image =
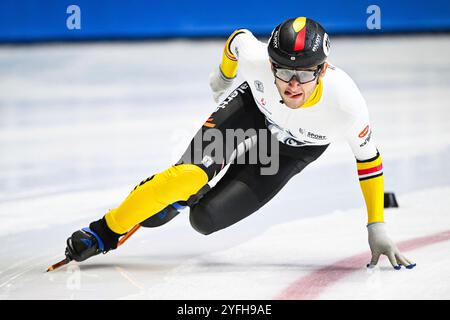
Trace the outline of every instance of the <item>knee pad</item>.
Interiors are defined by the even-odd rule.
[[[197,231],[203,234],[207,235],[226,228],[243,219],[251,214],[261,207],[261,203],[254,194],[252,189],[240,181],[228,181],[227,183],[219,184],[210,191],[195,205],[191,207],[190,220],[192,227]]]

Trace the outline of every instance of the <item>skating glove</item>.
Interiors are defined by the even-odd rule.
[[[408,260],[405,256],[402,255],[395,244],[388,236],[385,227],[385,223],[374,223],[369,225],[368,226],[368,237],[370,248],[372,253],[372,257],[370,263],[366,266],[369,268],[375,267],[378,262],[380,255],[383,254],[388,257],[390,262],[395,269],[399,270],[403,264],[407,269],[413,269],[416,265]]]

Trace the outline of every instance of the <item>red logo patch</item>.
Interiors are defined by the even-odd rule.
[[[358,137],[361,138],[365,137],[369,131],[369,125],[368,125],[359,133]]]

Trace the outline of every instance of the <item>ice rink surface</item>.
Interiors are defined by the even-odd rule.
[[[384,162],[385,189],[396,193],[401,208],[385,210],[388,232],[407,257],[417,263],[416,269],[395,271],[384,257],[374,270],[364,268],[370,257],[366,227],[366,214],[352,153],[344,141],[334,142],[322,156],[297,176],[264,208],[238,224],[209,236],[198,234],[190,227],[187,210],[161,228],[140,230],[120,249],[79,264],[73,263],[54,272],[45,273],[46,268],[63,257],[66,239],[74,231],[99,218],[122,201],[138,182],[168,167],[177,160],[198,128],[215,108],[208,85],[208,73],[219,64],[224,41],[220,40],[13,46],[0,46],[0,299],[450,299],[450,35],[333,38],[330,60],[353,77],[367,100],[376,143]]]

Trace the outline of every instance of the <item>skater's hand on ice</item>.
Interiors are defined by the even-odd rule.
[[[403,264],[408,270],[413,268],[417,265],[411,262],[405,257],[401,254],[394,242],[387,236],[387,234],[384,223],[375,223],[368,226],[368,236],[370,248],[372,253],[372,257],[370,263],[366,266],[369,268],[373,268],[378,262],[380,255],[383,254],[388,257],[390,262],[395,269],[399,270]]]
[[[214,102],[218,103],[220,96],[232,85],[234,78],[230,79],[226,78],[221,72],[220,67],[215,69],[209,76],[209,84],[213,94]]]

